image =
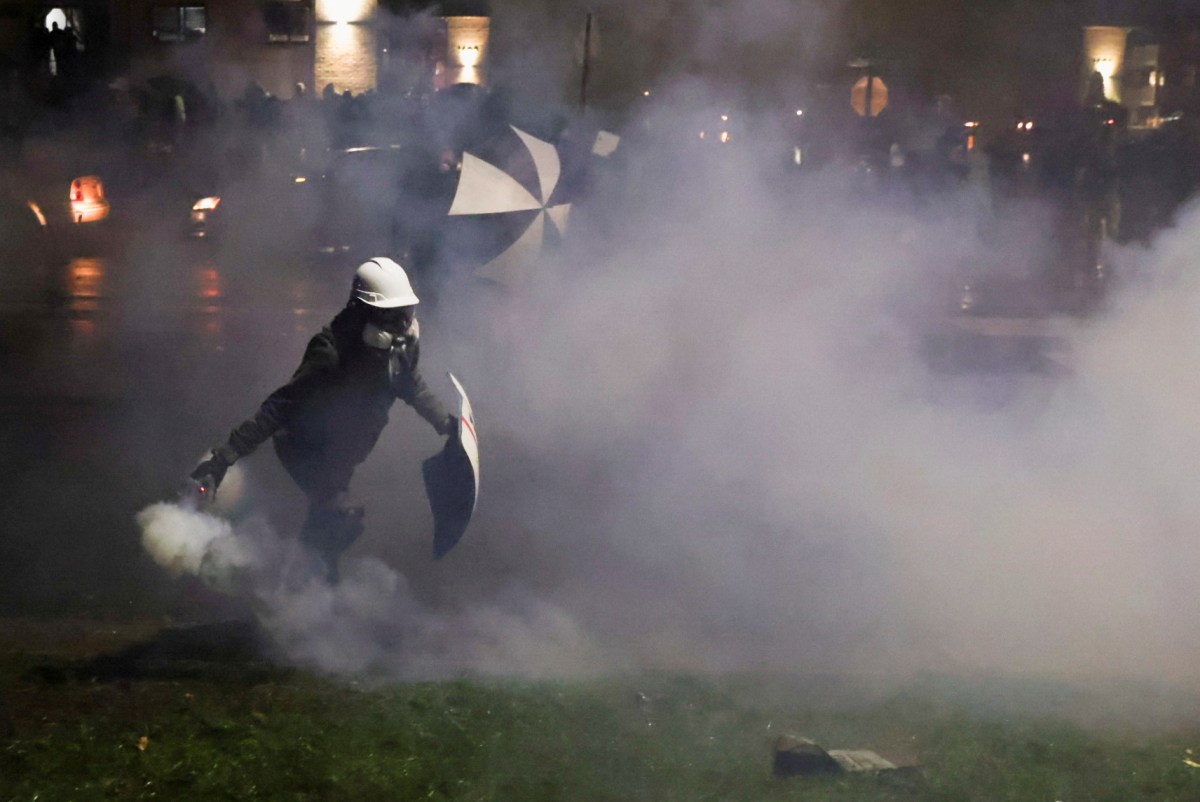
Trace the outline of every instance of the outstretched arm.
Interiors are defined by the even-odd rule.
[[[325,379],[328,373],[337,363],[337,353],[330,335],[325,331],[311,338],[301,363],[289,382],[272,393],[261,405],[256,414],[233,429],[227,441],[213,449],[211,458],[202,462],[191,474],[192,479],[203,482],[206,477],[212,477],[214,486],[220,483],[226,470],[237,460],[248,455],[280,429],[286,425],[297,408]]]
[[[331,338],[326,331],[311,338],[301,363],[289,382],[272,393],[261,405],[257,413],[233,429],[227,443],[239,458],[248,455],[280,429],[286,425],[297,408],[318,387],[323,383],[328,373],[337,363],[337,353]]]

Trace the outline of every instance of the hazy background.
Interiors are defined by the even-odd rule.
[[[475,401],[483,452],[482,493],[475,522],[456,552],[434,564],[419,465],[441,441],[402,406],[354,484],[368,506],[367,533],[349,554],[343,585],[333,591],[299,581],[288,571],[304,503],[266,447],[244,463],[250,497],[235,526],[250,554],[244,589],[290,659],[327,669],[411,677],[458,673],[575,674],[643,667],[707,670],[766,667],[904,675],[923,669],[1194,679],[1199,642],[1195,481],[1198,289],[1192,267],[1200,215],[1192,208],[1147,251],[1120,255],[1131,279],[1107,312],[1060,326],[1065,341],[1056,362],[1003,372],[931,370],[925,348],[945,324],[947,275],[964,262],[995,260],[978,235],[978,197],[968,192],[919,210],[904,197],[869,203],[836,171],[786,183],[755,150],[694,151],[677,140],[640,138],[576,212],[572,237],[526,288],[506,293],[466,286],[421,309],[425,375],[449,398],[442,371],[454,369]],[[71,569],[44,574],[62,588],[100,552],[128,554],[141,537],[133,515],[170,492],[200,456],[292,373],[308,337],[343,304],[354,264],[314,271],[229,250],[223,252],[224,333],[215,342],[196,335],[213,320],[177,317],[170,301],[177,245],[148,236],[131,244],[119,278],[135,301],[109,311],[121,328],[98,352],[30,359],[34,377],[63,372],[101,398],[100,432],[76,433],[112,476],[86,477],[46,465],[79,453],[56,447],[74,419],[68,410],[14,444],[39,481],[21,479],[5,503],[77,509],[74,548],[54,558]],[[686,7],[689,50],[672,50],[673,65],[711,61],[729,44],[766,50],[822,40],[830,6],[755,1],[747,6]],[[631,129],[729,109],[728,93],[683,71],[659,85]],[[140,555],[105,564],[105,585],[150,584],[180,615],[213,613]],[[89,512],[115,480],[123,486],[122,530],[89,529]],[[1031,226],[1004,243],[1006,259],[1017,273],[1048,245]],[[36,542],[19,534],[7,542],[13,582],[35,584],[25,569]],[[564,69],[563,55],[528,47],[513,76]],[[530,79],[521,102],[536,107],[541,84]]]
[[[1193,473],[1197,428],[1193,402],[1195,282],[1189,271],[1192,211],[1149,252],[1125,254],[1131,278],[1108,313],[1062,323],[1059,361],[1002,371],[931,371],[924,346],[945,324],[945,276],[948,265],[991,256],[975,235],[973,198],[967,194],[915,215],[907,204],[863,204],[837,174],[820,175],[802,187],[779,186],[735,151],[713,161],[650,149],[638,155],[625,190],[588,208],[602,230],[580,221],[573,238],[525,290],[500,294],[466,289],[424,312],[424,370],[448,397],[441,371],[453,368],[475,400],[483,449],[482,494],[476,520],[460,548],[440,563],[429,562],[429,522],[420,489],[419,460],[437,449],[438,439],[402,406],[355,487],[369,503],[368,533],[350,555],[384,560],[351,568],[341,589],[277,594],[276,577],[259,594],[297,656],[332,668],[551,673],[653,666],[700,670],[760,667],[907,673],[924,668],[1083,675],[1193,676],[1197,644]],[[247,345],[222,357],[235,366],[256,351],[251,381],[208,391],[248,413],[293,367],[304,338],[264,353]],[[270,455],[256,455],[245,466],[279,532],[298,526],[301,502]],[[1010,250],[1033,261],[1044,244],[1033,236]],[[204,415],[209,441],[237,420]]]

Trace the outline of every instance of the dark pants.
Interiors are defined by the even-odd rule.
[[[308,512],[300,533],[300,541],[321,559],[328,579],[332,584],[338,581],[338,562],[341,556],[363,532],[364,509],[349,499],[348,487],[355,466],[340,465],[323,454],[299,447],[283,436],[275,439],[276,452],[284,468],[305,494],[309,505]]]

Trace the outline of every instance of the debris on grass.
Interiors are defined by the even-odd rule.
[[[843,771],[851,773],[858,772],[873,772],[899,769],[896,764],[869,750],[830,750],[829,755],[836,761]]]
[[[776,741],[773,772],[780,777],[828,774],[869,773],[897,770],[900,766],[870,750],[826,750],[811,739],[794,735],[782,735]]]
[[[792,735],[783,735],[776,740],[773,772],[777,776],[783,777],[788,776],[840,773],[841,768],[837,761],[825,750],[810,739]]]

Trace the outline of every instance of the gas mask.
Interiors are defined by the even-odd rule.
[[[419,324],[410,310],[403,314],[375,316],[365,324],[362,336],[364,344],[387,355],[389,379],[394,381],[404,366],[410,369],[415,367],[418,353]]]

